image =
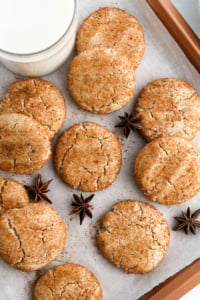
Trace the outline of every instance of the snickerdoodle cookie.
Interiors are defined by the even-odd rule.
[[[14,267],[23,271],[31,271],[40,269],[47,265],[57,258],[57,257],[64,248],[66,239],[66,228],[64,222],[55,210],[47,205],[40,203],[30,203],[23,208],[17,209],[11,209],[4,213],[0,218],[0,256],[5,262]]]
[[[15,180],[11,179],[6,179],[2,177],[0,177],[0,215],[2,215],[6,210],[14,208],[20,208],[26,206],[29,202],[29,198],[27,193],[23,185],[19,182]]]
[[[200,151],[190,142],[182,138],[176,137],[161,137],[147,144],[139,153],[136,157],[134,164],[134,176],[139,187],[150,200],[168,205],[181,203],[187,200],[200,190]]]
[[[169,227],[161,212],[152,206],[146,203],[132,200],[128,200],[126,201],[120,201],[113,206],[113,211],[107,212],[103,217],[101,227],[96,237],[99,249],[105,258],[106,258],[117,267],[121,267],[128,273],[144,273],[149,272],[155,268],[163,259],[168,249],[170,237]]]
[[[0,115],[0,169],[5,171],[12,172],[19,174],[29,174],[39,169],[47,162],[50,157],[51,153],[51,147],[46,128],[32,118],[29,117],[23,114],[18,114],[13,113],[9,114],[4,114]]]
[[[149,83],[142,91],[136,103],[135,111],[140,117],[140,124],[143,128],[139,132],[149,141],[162,136],[178,136],[188,140],[192,140],[200,128],[200,97],[194,89],[193,87],[183,80],[172,78],[162,78]]]
[[[0,114],[5,113],[21,113],[31,117],[36,120],[41,124],[46,127],[50,140],[58,132],[62,125],[65,117],[66,111],[65,101],[60,90],[52,83],[48,81],[42,79],[36,78],[30,78],[28,79],[22,79],[18,80],[12,84],[7,91],[4,99],[0,103]]]
[[[141,27],[137,19],[133,16],[128,14],[123,10],[118,8],[104,7],[92,13],[89,17],[85,19],[77,35],[76,46],[78,53],[98,47],[105,48],[112,48],[119,49],[130,58],[133,63],[135,68],[138,66],[142,59],[144,52],[144,48],[145,44],[144,39],[144,35]]]
[[[120,170],[122,159],[121,147],[117,138],[113,133],[103,126],[90,122],[82,122],[71,127],[61,135],[56,144],[54,156],[54,164],[57,172],[64,182],[68,184],[70,187],[84,191],[89,192],[101,190],[109,186],[116,178]]]
[[[48,271],[43,275],[39,279],[36,284],[34,291],[33,300],[42,300],[51,299],[62,300],[66,299],[70,300],[74,299],[79,300],[84,299],[88,299],[98,300],[102,299],[102,291],[99,283],[97,279],[93,273],[84,267],[76,264],[63,264],[65,265],[60,265]]]
[[[124,55],[115,50],[110,48],[106,49],[97,49],[96,49],[83,52],[73,59],[69,66],[67,78],[69,90],[73,98],[81,108],[90,112],[101,114],[106,114],[118,110],[127,105],[133,96],[135,89],[135,78],[133,62]]]

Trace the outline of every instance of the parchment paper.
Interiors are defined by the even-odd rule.
[[[96,1],[86,0],[78,0],[79,24],[93,11],[103,6],[117,6],[136,16],[139,20],[144,30],[146,43],[145,55],[141,64],[136,71],[136,90],[133,100],[123,109],[108,115],[96,115],[80,110],[70,97],[67,89],[66,80],[67,67],[75,53],[73,53],[66,63],[54,73],[43,78],[51,81],[61,89],[66,100],[67,114],[64,125],[59,133],[52,142],[52,150],[60,133],[73,124],[83,121],[93,121],[106,126],[118,136],[122,144],[123,158],[123,163],[120,174],[114,184],[103,191],[96,193],[92,201],[93,207],[93,219],[86,218],[80,227],[78,217],[69,217],[69,213],[72,209],[71,205],[73,190],[63,183],[54,171],[52,159],[38,172],[30,176],[17,176],[1,171],[0,176],[15,178],[24,184],[32,184],[37,174],[41,173],[44,181],[54,178],[50,188],[49,196],[53,202],[53,206],[59,213],[64,220],[68,229],[67,243],[64,251],[55,262],[46,267],[42,272],[56,265],[68,262],[77,263],[83,265],[95,273],[101,284],[105,300],[134,300],[200,256],[200,228],[195,236],[191,235],[187,236],[182,232],[175,232],[171,230],[175,224],[173,217],[179,214],[189,206],[194,210],[200,208],[200,193],[186,203],[174,206],[165,206],[154,204],[164,215],[168,221],[171,231],[170,248],[163,262],[153,271],[144,275],[125,274],[123,270],[118,269],[101,256],[97,248],[95,238],[96,231],[99,225],[99,220],[108,209],[116,202],[120,200],[132,199],[150,202],[137,187],[132,175],[134,158],[145,143],[144,139],[136,133],[131,133],[129,138],[125,141],[121,130],[114,127],[119,121],[118,116],[123,115],[124,111],[132,111],[139,92],[148,82],[161,77],[174,77],[186,80],[200,93],[200,76],[171,37],[144,0],[126,0],[116,1],[100,0]],[[0,260],[0,300],[32,300],[32,290],[35,281],[38,276],[38,272],[24,273],[10,267]],[[9,85],[19,77],[0,65],[0,98],[3,98],[5,92]],[[200,149],[200,133],[192,142]]]

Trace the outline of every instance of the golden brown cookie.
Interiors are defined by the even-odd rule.
[[[139,65],[143,57],[145,44],[143,31],[137,19],[133,16],[128,14],[123,10],[118,8],[104,7],[91,14],[83,23],[77,35],[76,46],[78,53],[95,48],[95,47],[112,48],[118,49],[128,56],[133,63],[135,68]]]
[[[140,115],[140,124],[143,129],[139,132],[149,141],[150,141],[162,136],[177,136],[182,137],[188,140],[192,140],[200,128],[200,97],[194,89],[193,87],[183,80],[172,78],[162,78],[149,83],[142,91],[136,103],[135,113]]]
[[[81,300],[85,299],[96,300],[102,300],[102,291],[99,283],[97,279],[93,273],[84,267],[76,264],[63,264],[65,265],[60,265],[48,271],[43,275],[39,279],[36,284],[34,291],[33,300],[45,300],[50,299],[63,300],[65,299],[70,300]]]
[[[66,228],[64,222],[55,210],[47,205],[40,203],[30,203],[23,208],[17,209],[10,209],[0,217],[0,256],[5,262],[14,267],[23,271],[31,271],[40,269],[47,265],[57,258],[57,257],[64,248],[66,239]]]
[[[39,169],[47,162],[50,157],[51,153],[51,147],[48,136],[46,128],[32,118],[22,114],[17,114],[14,113],[10,114],[4,114],[0,115],[0,169],[5,171],[12,172],[19,174],[29,174]]]
[[[21,113],[31,117],[36,120],[41,124],[48,130],[48,135],[50,139],[54,137],[55,133],[57,133],[63,124],[66,112],[65,100],[62,95],[61,91],[52,83],[48,81],[42,79],[36,78],[31,78],[27,79],[21,79],[14,82],[9,88],[6,93],[4,100],[0,101],[0,114],[9,113]]]
[[[131,60],[114,49],[100,49],[96,49],[83,52],[74,58],[70,64],[67,78],[69,90],[73,98],[81,108],[90,112],[101,114],[107,114],[120,109],[129,103],[129,102],[133,96],[135,89],[135,81],[134,66]]]
[[[2,177],[0,177],[0,216],[6,211],[9,209],[18,208],[20,208],[26,206],[29,202],[29,198],[27,193],[23,185],[19,182],[13,179],[5,179]]]
[[[61,135],[56,144],[54,156],[54,162],[55,168],[58,174],[66,184],[75,189],[79,189],[86,192],[99,191],[109,186],[116,178],[120,170],[122,159],[121,147],[118,140],[114,134],[106,128],[95,123],[89,122],[82,122],[71,127]]]
[[[163,259],[168,249],[170,237],[170,233],[167,221],[166,221],[161,212],[152,206],[144,202],[140,202],[132,200],[128,200],[126,201],[120,201],[113,206],[113,211],[107,213],[103,216],[100,230],[96,237],[99,249],[105,258],[106,258],[117,267],[121,267],[128,273],[144,273],[152,271]]]
[[[134,176],[139,187],[150,200],[163,204],[169,205],[183,203],[193,196],[197,192],[200,190],[200,151],[191,143],[183,138],[175,137],[163,137],[155,140],[145,146],[137,155],[134,164]]]

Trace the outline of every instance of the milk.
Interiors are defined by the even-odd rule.
[[[74,1],[68,0],[7,0],[1,5],[0,14],[0,49],[17,54],[28,54],[38,52],[49,47],[61,38],[70,24],[73,17],[74,9]]]
[[[5,66],[13,71],[23,75],[34,76],[40,76],[52,72],[56,68],[63,63],[70,53],[73,47],[75,39],[77,23],[76,6],[76,0],[7,0],[1,5],[0,14],[0,57],[1,61]]]

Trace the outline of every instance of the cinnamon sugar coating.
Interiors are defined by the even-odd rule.
[[[122,159],[121,147],[117,138],[113,133],[103,126],[90,122],[82,122],[71,127],[60,136],[55,147],[54,158],[54,165],[57,172],[61,179],[71,187],[75,189],[79,189],[86,192],[92,192],[101,190],[112,184],[112,183],[116,178],[120,170]]]
[[[18,208],[20,208],[26,206],[29,202],[29,198],[27,193],[23,185],[19,182],[13,179],[6,179],[2,177],[0,177],[0,216],[6,211],[9,209]]]
[[[101,49],[95,48],[81,53],[73,59],[69,66],[67,78],[68,86],[72,97],[81,108],[90,112],[101,114],[107,114],[120,109],[129,103],[133,96],[135,89],[135,76],[133,63],[127,56],[116,50],[111,48],[105,49]]]
[[[24,114],[38,121],[42,125],[46,128],[49,137],[51,140],[59,130],[63,124],[66,112],[65,100],[62,95],[61,91],[52,83],[48,81],[38,78],[30,78],[26,79],[22,79],[18,80],[11,84],[11,85],[6,92],[5,98],[0,102],[0,114],[11,113],[19,113]]]
[[[0,217],[0,255],[3,260],[10,265],[22,271],[31,271],[40,269],[47,265],[57,258],[57,257],[64,248],[66,239],[66,228],[64,223],[55,210],[47,205],[40,203],[29,203],[26,207],[19,209],[10,209]]]
[[[155,202],[162,204],[169,205],[183,203],[193,196],[200,190],[200,151],[190,142],[182,138],[176,137],[161,137],[147,144],[138,154],[135,159],[134,166],[134,177],[139,187],[144,193],[146,197]]]
[[[80,300],[85,299],[98,300],[102,300],[102,291],[99,283],[97,279],[94,274],[84,267],[76,264],[66,264],[64,265],[60,265],[48,271],[43,275],[41,276],[36,284],[34,291],[33,300],[38,300],[55,299],[59,300],[66,299],[73,299]]]
[[[134,16],[130,15],[123,10],[118,8],[112,7],[104,7],[96,11],[91,14],[86,18],[81,26],[77,35],[76,46],[78,53],[95,48],[95,47],[102,48],[111,48],[118,49],[126,55],[133,63],[135,69],[139,64],[143,58],[145,44],[143,31],[138,21]]]
[[[23,114],[18,114],[13,113],[9,114],[4,114],[0,115],[0,169],[5,171],[12,172],[18,174],[30,174],[39,169],[49,160],[51,153],[51,147],[48,136],[46,128],[39,123],[33,119]]]
[[[133,200],[128,200],[126,201],[121,201],[115,204],[112,211],[106,213],[103,217],[101,223],[101,227],[96,237],[99,250],[100,250],[104,257],[114,264],[117,268],[123,268],[128,273],[144,273],[152,271],[163,259],[168,249],[170,237],[170,233],[167,221],[166,221],[161,212],[147,203]]]
[[[183,80],[172,78],[162,78],[151,82],[142,90],[136,102],[135,113],[140,116],[140,124],[142,128],[139,132],[149,141],[150,141],[163,136],[177,136],[188,140],[192,140],[200,129],[200,97],[193,87]]]

